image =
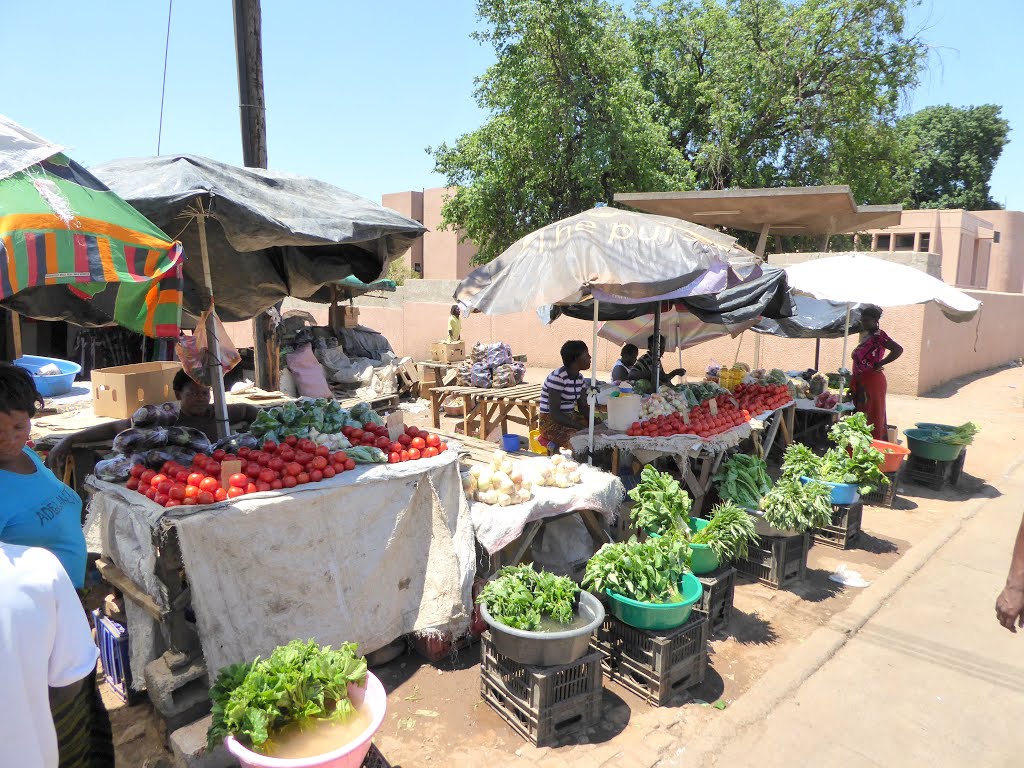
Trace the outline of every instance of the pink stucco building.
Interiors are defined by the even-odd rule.
[[[478,250],[470,241],[458,242],[464,233],[441,229],[441,209],[446,199],[455,191],[451,188],[431,188],[420,191],[408,191],[384,194],[381,204],[425,225],[429,231],[403,256],[406,266],[424,279],[445,280],[460,280],[470,272],[472,260]]]

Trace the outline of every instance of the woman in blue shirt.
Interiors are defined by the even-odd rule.
[[[14,365],[2,364],[0,368],[0,500],[0,541],[13,544],[46,548],[58,558],[76,588],[84,587],[86,564],[86,546],[82,528],[82,502],[77,493],[59,480],[27,445],[31,428],[31,419],[43,402],[29,373]]]

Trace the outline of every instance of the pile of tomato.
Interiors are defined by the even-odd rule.
[[[756,416],[780,407],[790,402],[792,398],[786,385],[740,384],[733,394],[740,406]]]
[[[280,444],[267,440],[259,450],[240,448],[237,455],[218,450],[209,455],[198,453],[188,467],[169,460],[157,472],[139,464],[132,467],[127,486],[164,507],[210,504],[256,492],[286,489],[331,478],[356,468],[356,462],[343,451],[334,452],[309,440],[288,437]],[[384,426],[368,425],[362,430],[346,428],[348,438],[353,445],[371,445],[387,452],[392,463],[436,456],[448,448],[438,437],[411,427],[393,443]],[[230,461],[241,462],[240,472],[230,475],[227,489],[221,486],[222,463]]]
[[[404,434],[399,436],[396,441],[391,441],[386,426],[367,424],[363,429],[343,428],[341,433],[354,445],[364,445],[378,448],[388,455],[389,463],[399,463],[437,456],[447,450],[447,445],[436,435],[412,426],[407,427]]]
[[[664,437],[685,434],[708,437],[723,433],[749,421],[750,413],[745,409],[737,408],[733,401],[726,395],[721,395],[716,399],[717,413],[713,415],[709,401],[691,409],[689,414],[690,424],[686,423],[681,413],[676,413],[670,416],[660,416],[641,422],[634,422],[625,434],[630,436],[647,437]]]

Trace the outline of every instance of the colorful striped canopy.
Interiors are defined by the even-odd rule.
[[[0,197],[0,303],[27,289],[50,288],[63,294],[70,304],[85,300],[110,307],[110,321],[151,337],[176,337],[180,331],[183,252],[180,246],[78,164],[59,152],[25,167],[0,162]],[[38,138],[0,117],[0,154],[8,162],[13,153],[2,149],[22,149],[26,142],[23,137]],[[19,298],[17,310],[32,315],[24,310],[27,294]],[[54,297],[47,296],[50,307]]]

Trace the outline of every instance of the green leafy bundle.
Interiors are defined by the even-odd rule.
[[[948,434],[943,434],[932,440],[934,442],[957,445],[971,445],[975,436],[980,430],[979,426],[971,422],[968,422],[956,428],[955,432]]]
[[[564,625],[572,621],[579,587],[569,578],[558,576],[545,571],[536,571],[532,565],[503,567],[496,577],[488,582],[475,602],[486,605],[488,611],[494,619],[512,628],[535,632],[540,626],[542,617],[547,616]]]
[[[679,484],[670,474],[660,472],[651,465],[646,465],[642,471],[640,483],[627,494],[635,503],[631,513],[631,521],[638,528],[655,533],[661,533],[673,530],[687,531],[692,500]]]
[[[355,408],[351,413],[341,407],[337,400],[321,398],[290,402],[261,411],[250,425],[250,432],[257,437],[278,441],[290,436],[306,438],[319,433],[332,434],[339,432],[345,425],[357,425],[361,427],[366,420],[366,414],[358,415]]]
[[[832,512],[830,487],[822,483],[814,482],[803,484],[797,479],[782,477],[762,500],[761,508],[766,523],[775,528],[782,530],[795,530],[800,533],[831,524]]]
[[[696,533],[691,539],[691,543],[706,544],[718,556],[720,563],[726,563],[736,559],[742,559],[747,557],[750,545],[757,541],[756,527],[754,517],[733,503],[725,502],[714,507],[710,514],[710,521],[706,527]]]
[[[829,437],[838,447],[826,452],[818,478],[832,482],[854,483],[859,485],[861,493],[870,492],[873,488],[888,484],[889,480],[880,469],[885,459],[884,455],[872,446],[873,434],[864,413],[855,413],[840,420],[830,429]],[[832,479],[840,477],[845,479]]]
[[[762,496],[770,490],[772,483],[767,471],[767,465],[762,459],[746,454],[736,454],[723,464],[713,478],[721,498],[729,500],[739,506],[751,509],[758,509]]]
[[[799,480],[801,476],[813,477],[817,474],[821,459],[804,444],[794,442],[785,450],[782,466],[782,478],[790,480]]]
[[[679,587],[682,577],[689,570],[690,548],[684,535],[679,531],[671,531],[667,534],[641,542],[634,536],[626,542],[615,544],[606,544],[591,557],[587,564],[583,584],[597,592],[611,590],[623,596],[640,602],[653,603],[679,602],[681,598]]]
[[[315,643],[296,640],[284,646],[276,647],[268,659],[256,658],[253,662],[232,665],[221,669],[211,690],[213,720],[208,732],[208,744],[211,750],[229,734],[259,750],[268,751],[274,735],[286,725],[318,719],[343,721],[356,711],[348,696],[348,684],[365,685],[367,670],[365,657],[357,655],[357,644],[346,643],[336,650]]]

